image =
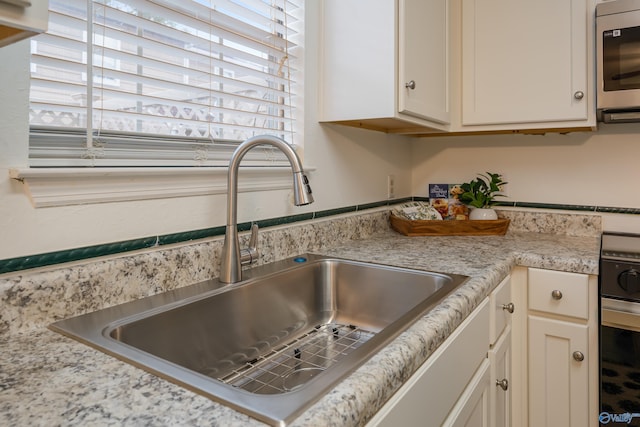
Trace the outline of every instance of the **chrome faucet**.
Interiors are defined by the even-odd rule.
[[[291,166],[293,174],[294,204],[300,206],[313,203],[312,191],[297,154],[290,145],[277,137],[265,135],[249,138],[237,147],[230,160],[228,171],[227,218],[225,236],[221,259],[221,270],[219,280],[224,283],[235,283],[242,280],[242,266],[256,261],[258,257],[257,248],[258,228],[257,223],[253,225],[248,249],[240,249],[237,227],[237,187],[239,163],[247,152],[254,147],[260,145],[270,145],[277,148],[285,154]]]

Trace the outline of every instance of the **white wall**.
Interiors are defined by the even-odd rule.
[[[453,137],[423,138],[412,143],[413,173],[412,193],[417,196],[426,195],[429,183],[441,182],[446,183],[465,182],[486,171],[502,173],[508,182],[506,201],[512,201],[640,208],[640,124],[618,124],[614,125],[601,125],[597,132],[585,133],[535,135],[497,135]],[[636,215],[604,215],[604,230],[640,232],[640,218]]]
[[[225,225],[225,196],[193,197],[33,209],[21,183],[10,179],[8,175],[9,168],[27,166],[29,40],[0,49],[0,129],[0,259],[4,259],[79,247]],[[396,197],[411,196],[410,150],[408,138],[365,131],[318,124],[316,116],[317,84],[317,24],[307,27],[307,40],[305,88],[304,149],[305,163],[316,168],[310,177],[316,203],[305,207],[297,208],[289,205],[287,190],[258,193],[242,193],[238,203],[240,221],[256,220],[380,201],[387,198],[387,174],[394,174],[396,178]],[[319,2],[307,2],[307,16],[318,17]]]
[[[511,200],[533,202],[561,203],[640,208],[640,125],[610,125],[595,133],[538,136],[510,135],[427,138],[416,140],[374,132],[317,123],[318,41],[316,23],[309,19],[306,57],[304,139],[306,164],[318,168],[310,175],[316,203],[299,209],[289,204],[287,191],[240,194],[239,200],[239,221],[255,220],[379,201],[386,198],[387,174],[396,176],[396,197],[425,196],[429,182],[459,182],[471,179],[477,172],[492,171],[503,173],[510,183],[507,190]],[[0,144],[0,259],[4,259],[60,250],[224,225],[225,196],[194,197],[34,209],[23,190],[23,184],[8,178],[8,168],[27,166],[29,40],[0,49]],[[628,215],[606,215],[604,228],[640,232],[640,217]],[[318,17],[319,2],[306,2],[307,16]]]

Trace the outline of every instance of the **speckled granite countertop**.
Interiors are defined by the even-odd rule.
[[[510,233],[505,236],[475,237],[405,237],[391,231],[383,231],[364,240],[355,240],[336,246],[315,251],[320,254],[470,276],[466,284],[343,381],[297,419],[292,425],[307,426],[337,425],[352,426],[364,424],[501,280],[517,265],[591,274],[598,274],[599,237],[574,237],[556,234]],[[166,425],[247,426],[264,424],[251,418],[86,346],[40,327],[0,336],[0,425],[19,426],[47,425],[76,425],[161,426]]]

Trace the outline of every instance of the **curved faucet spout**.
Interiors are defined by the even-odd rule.
[[[219,280],[224,283],[235,283],[242,280],[242,269],[243,259],[239,245],[237,227],[237,186],[239,164],[246,153],[253,148],[260,145],[270,145],[277,148],[285,154],[291,166],[293,174],[294,204],[298,206],[309,204],[313,202],[312,191],[297,154],[291,146],[279,138],[266,135],[249,138],[237,147],[230,160],[228,171],[227,217],[225,237],[221,259],[221,270]],[[252,253],[248,258],[249,262],[256,260]]]

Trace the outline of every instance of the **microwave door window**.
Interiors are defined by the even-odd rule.
[[[604,91],[615,91],[633,89],[640,89],[640,27],[633,27],[629,28],[605,31],[603,34],[603,67]]]

